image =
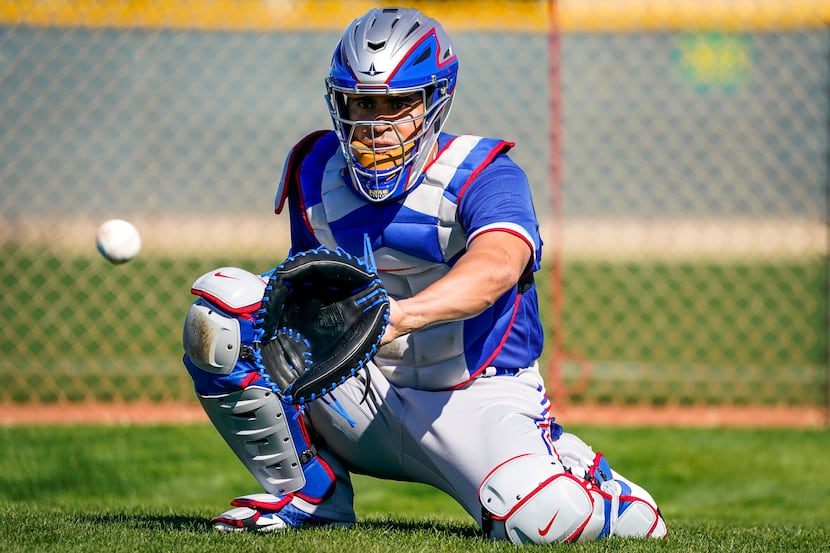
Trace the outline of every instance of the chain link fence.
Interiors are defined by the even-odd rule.
[[[518,142],[512,154],[530,176],[546,241],[545,268],[538,279],[549,338],[542,364],[549,370],[549,386],[559,405],[788,406],[828,410],[828,161],[830,157],[830,10],[818,2],[657,2],[650,11],[637,2],[563,1],[556,4],[528,1],[491,3],[438,2],[414,4],[446,23],[461,60],[460,84],[448,130],[500,137]],[[181,363],[181,324],[191,300],[188,287],[202,272],[228,264],[262,272],[280,262],[287,250],[286,223],[273,215],[273,197],[286,151],[303,134],[330,126],[321,85],[335,44],[348,21],[376,3],[189,2],[173,0],[145,3],[13,0],[0,8],[0,284],[0,313],[7,323],[0,337],[0,405],[103,401],[193,402],[192,388]],[[94,233],[99,222],[114,217],[132,220],[143,234],[142,256],[126,265],[110,266],[95,252]]]

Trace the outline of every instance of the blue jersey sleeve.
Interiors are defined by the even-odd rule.
[[[522,234],[534,249],[534,270],[538,269],[541,256],[542,243],[531,190],[527,177],[523,170],[505,154],[499,154],[475,179],[467,188],[460,201],[459,216],[468,236],[473,236],[482,231],[490,229],[501,229]]]

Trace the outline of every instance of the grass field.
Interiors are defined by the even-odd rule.
[[[824,405],[827,400],[827,265],[819,256],[798,258],[747,260],[663,260],[647,258],[630,261],[566,261],[563,270],[561,314],[552,309],[553,288],[548,265],[537,276],[543,321],[550,337],[557,328],[566,357],[565,382],[577,382],[590,368],[591,385],[573,392],[574,401],[664,404],[669,403]],[[261,272],[280,261],[253,257],[206,255],[182,258],[145,255],[126,265],[112,266],[96,255],[61,257],[21,248],[0,248],[0,317],[9,322],[0,336],[0,402],[161,399],[192,400],[189,381],[181,367],[181,324],[193,297],[187,292],[195,278],[214,267],[234,265]],[[541,365],[547,366],[554,343],[549,340]]]
[[[484,552],[517,551],[515,547],[482,539],[466,514],[446,496],[426,486],[355,477],[357,526],[351,530],[313,529],[276,535],[223,535],[209,529],[208,518],[224,510],[230,498],[259,489],[211,427],[196,424],[175,426],[0,427],[0,552],[237,552],[266,551],[285,552]],[[545,551],[612,552],[817,552],[830,550],[830,437],[826,431],[729,429],[570,427],[604,453],[618,470],[647,487],[658,500],[671,531],[668,541],[614,539],[588,544],[539,547]]]

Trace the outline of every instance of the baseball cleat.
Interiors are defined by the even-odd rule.
[[[350,527],[352,523],[334,520],[306,513],[285,500],[290,498],[278,498],[269,494],[255,494],[234,499],[231,504],[235,507],[211,519],[211,523],[214,529],[224,532],[238,532],[245,531],[270,532],[286,529],[318,526],[337,527]]]

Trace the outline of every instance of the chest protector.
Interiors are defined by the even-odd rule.
[[[453,138],[428,169],[422,182],[397,202],[369,204],[353,192],[348,181],[345,161],[337,146],[336,137],[332,134],[317,141],[306,157],[315,161],[304,164],[299,173],[301,204],[308,229],[321,244],[331,249],[340,247],[359,256],[363,250],[364,234],[371,240],[376,264],[384,285],[392,298],[405,298],[413,296],[446,274],[467,245],[467,234],[457,219],[458,203],[465,189],[475,177],[497,154],[508,150],[512,144],[499,140],[466,135]],[[489,365],[510,329],[458,320],[438,324],[401,337],[381,348],[373,361],[392,383],[399,386],[428,390],[445,389],[460,386],[475,377]],[[487,311],[504,308],[502,304],[490,308],[472,320],[500,320],[502,313]],[[494,332],[499,336],[486,336]]]

